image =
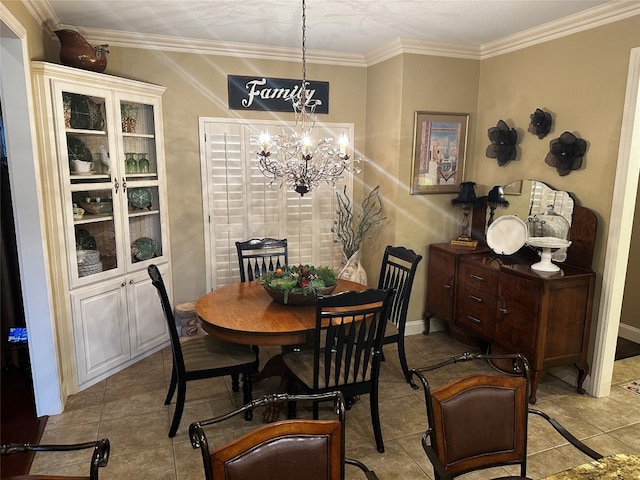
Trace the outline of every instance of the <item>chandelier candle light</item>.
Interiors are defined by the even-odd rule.
[[[295,116],[296,124],[292,131],[271,136],[268,131],[263,131],[259,137],[258,165],[263,175],[272,179],[271,183],[279,181],[303,196],[322,182],[335,186],[335,182],[341,179],[345,171],[357,173],[361,170],[353,165],[347,152],[349,141],[346,134],[341,134],[337,143],[331,138],[321,138],[314,142],[312,132],[315,121],[315,109],[319,101],[309,97],[308,84],[306,77],[306,2],[302,0],[302,80],[300,89],[290,95]],[[357,158],[354,163],[360,163]]]

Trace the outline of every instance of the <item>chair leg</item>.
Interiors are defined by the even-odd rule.
[[[381,429],[379,414],[378,395],[377,388],[374,388],[370,394],[370,406],[372,423],[377,449],[380,453],[384,453],[384,447]]]
[[[254,364],[254,369],[255,373],[259,373],[259,347],[254,345],[250,347],[252,348],[252,349],[256,355],[256,360]]]
[[[182,414],[183,413],[186,394],[186,382],[180,382],[178,385],[177,391],[176,406],[172,422],[168,436],[171,438],[175,436],[181,420]]]
[[[243,376],[243,402],[245,405],[251,403],[252,399],[252,382],[250,373],[244,373]],[[253,411],[254,410],[250,409],[245,412],[245,420],[250,422],[253,418]]]
[[[412,376],[408,368],[405,351],[404,342],[402,337],[398,341],[398,352],[400,364],[406,380],[409,384],[414,390],[418,390],[418,386],[413,382]]]
[[[174,364],[172,369],[172,373],[171,377],[170,384],[164,404],[166,405],[170,404],[174,394],[177,382],[177,372]]]
[[[231,375],[232,381],[232,391],[235,392],[239,392],[239,374],[233,374]]]

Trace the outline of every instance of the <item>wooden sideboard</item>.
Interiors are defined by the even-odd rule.
[[[535,404],[538,385],[548,369],[562,365],[573,365],[578,368],[577,391],[584,394],[582,383],[589,370],[587,358],[595,281],[595,273],[585,266],[591,263],[592,248],[574,264],[562,263],[560,272],[542,275],[529,267],[539,259],[526,247],[514,255],[506,256],[498,255],[482,244],[473,249],[457,247],[447,244],[430,244],[425,320],[434,315],[447,321],[451,337],[464,343],[487,343],[493,353],[523,353],[529,361],[531,376],[530,402]],[[579,206],[578,219],[583,215],[594,225],[586,236],[595,236],[595,215]],[[585,228],[583,224],[574,226],[577,233]],[[578,241],[576,245],[581,246],[586,242]],[[573,258],[569,250],[568,259]]]

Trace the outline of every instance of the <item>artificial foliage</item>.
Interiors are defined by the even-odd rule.
[[[284,302],[287,303],[287,298],[289,294],[317,295],[327,288],[337,284],[337,276],[335,271],[331,267],[325,266],[315,267],[311,265],[301,265],[279,267],[274,270],[263,275],[259,278],[259,282],[265,287],[284,293]]]

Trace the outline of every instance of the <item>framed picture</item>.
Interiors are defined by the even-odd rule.
[[[469,114],[447,113],[415,112],[413,158],[410,194],[445,193],[458,193],[463,179],[466,151]]]

